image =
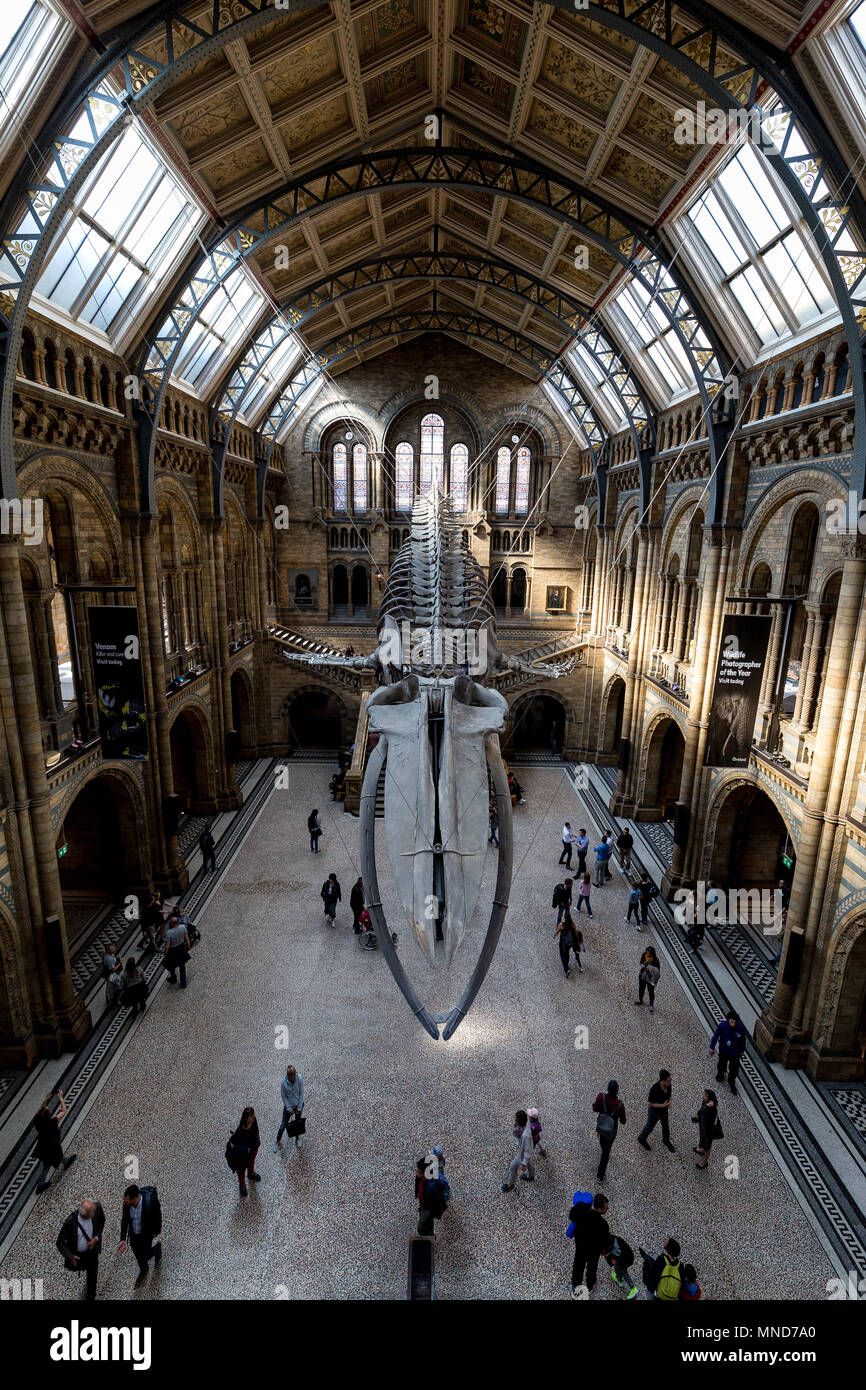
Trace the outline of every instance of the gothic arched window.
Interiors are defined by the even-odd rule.
[[[367,449],[363,443],[359,443],[354,446],[353,453],[353,507],[356,512],[362,512],[367,510],[368,504],[367,472]]]
[[[531,454],[528,447],[522,446],[517,451],[514,510],[516,515],[526,515],[529,510],[530,479]]]
[[[434,486],[441,490],[443,486],[444,474],[444,420],[438,414],[429,414],[421,420],[420,489],[421,496],[427,494]]]
[[[347,450],[344,443],[336,443],[333,448],[332,460],[333,464],[333,482],[334,508],[335,512],[344,512],[348,510]]]
[[[396,446],[395,457],[396,486],[395,505],[398,510],[411,511],[413,499],[413,482],[414,452],[411,444],[403,442]]]
[[[511,453],[510,449],[504,446],[498,449],[495,492],[495,514],[508,514],[509,508]]]
[[[468,468],[469,456],[468,447],[464,444],[459,443],[452,446],[450,453],[450,492],[455,512],[463,512],[467,511],[468,489]]]

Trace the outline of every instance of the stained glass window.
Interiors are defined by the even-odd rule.
[[[336,512],[348,510],[347,450],[344,443],[336,443],[333,448],[333,478],[334,508]]]
[[[444,420],[438,414],[429,414],[422,419],[421,426],[420,491],[422,495],[430,491],[432,486],[442,490],[444,478]]]
[[[517,459],[515,489],[515,514],[524,515],[528,513],[529,507],[530,476],[531,454],[528,447],[523,446],[517,450]]]
[[[356,512],[366,511],[368,504],[367,477],[367,450],[365,444],[359,443],[354,446],[353,453],[353,505]]]
[[[458,443],[453,446],[450,453],[450,494],[455,512],[465,512],[467,508],[468,484],[468,446]]]
[[[500,514],[507,514],[509,510],[511,452],[509,448],[503,446],[498,450],[495,495],[495,513]]]
[[[413,482],[414,452],[411,444],[404,442],[397,445],[395,453],[396,488],[396,509],[404,511],[411,511],[413,500]]]

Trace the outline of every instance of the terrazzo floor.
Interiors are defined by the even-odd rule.
[[[408,1244],[418,1218],[412,1190],[415,1158],[432,1142],[444,1145],[453,1202],[436,1232],[436,1299],[567,1299],[573,1247],[564,1234],[573,1189],[596,1189],[597,1145],[590,1103],[611,1077],[617,1077],[629,1120],[618,1136],[604,1186],[612,1231],[657,1253],[665,1236],[677,1236],[709,1299],[823,1299],[834,1271],[742,1102],[719,1086],[723,1130],[707,1171],[694,1168],[695,1114],[703,1086],[716,1084],[705,1035],[676,981],[663,968],[655,1015],[634,1006],[638,960],[653,931],[640,936],[623,921],[626,903],[621,879],[593,893],[594,918],[581,921],[587,944],[583,975],[564,978],[553,936],[552,887],[559,877],[560,826],[587,819],[562,768],[521,769],[528,804],[515,809],[515,873],[507,922],[493,965],[473,1009],[450,1043],[435,1043],[415,1024],[379,952],[362,952],[352,932],[347,896],[358,871],[358,823],[328,799],[329,765],[291,764],[290,787],[274,793],[207,910],[185,991],[163,984],[74,1139],[79,1162],[38,1200],[0,1270],[0,1277],[42,1277],[46,1299],[77,1299],[84,1283],[64,1272],[53,1244],[64,1216],[85,1196],[101,1199],[108,1219],[98,1296],[139,1299],[405,1298]],[[164,1260],[135,1294],[135,1258],[115,1254],[130,1156],[139,1160],[140,1181],[157,1183],[164,1211]],[[438,1011],[455,1002],[475,960],[486,923],[476,914],[451,976],[429,972],[407,927],[400,925],[385,854],[379,856],[383,903],[399,935],[399,950],[425,1001]],[[534,1104],[540,1109],[548,1158],[538,1160],[536,1182],[500,1193],[512,1151],[513,1111]],[[258,1161],[262,1180],[243,1201],[222,1152],[245,1104],[255,1105],[265,1139]],[[300,1152],[285,1140],[278,1156],[270,1148],[280,1114],[279,1083],[289,1060],[305,1077],[308,1135]],[[672,1137],[679,1152],[667,1153],[657,1128],[648,1154],[637,1145],[648,1090],[662,1065],[674,1074]],[[337,872],[345,898],[333,931],[324,924],[318,890],[330,870]],[[324,830],[319,856],[310,855],[305,819],[312,805],[320,808]],[[622,1299],[602,1265],[594,1299]],[[482,899],[488,903],[495,877],[495,851],[490,849]],[[724,1177],[726,1155],[738,1160],[739,1177]],[[575,1049],[575,1029],[588,1028],[588,1048]],[[276,1047],[285,1028],[290,1049]]]

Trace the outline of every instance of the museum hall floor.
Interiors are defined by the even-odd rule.
[[[663,955],[655,1016],[634,1005],[640,951],[657,936],[625,924],[626,897],[621,876],[593,895],[594,918],[579,923],[586,937],[585,974],[564,978],[553,938],[552,887],[558,881],[561,822],[593,825],[563,765],[520,769],[528,803],[515,809],[515,872],[506,926],[489,975],[468,1017],[449,1044],[432,1042],[411,1016],[379,952],[362,952],[351,930],[348,893],[358,873],[358,822],[328,799],[329,763],[290,763],[290,788],[273,791],[254,827],[227,866],[205,913],[185,992],[163,980],[68,1147],[79,1154],[76,1165],[34,1203],[0,1269],[0,1277],[42,1277],[45,1298],[76,1299],[83,1286],[63,1268],[54,1244],[61,1222],[81,1197],[99,1198],[108,1218],[98,1297],[142,1299],[405,1298],[408,1241],[416,1226],[413,1173],[416,1157],[430,1144],[443,1144],[453,1200],[436,1236],[436,1299],[543,1299],[568,1297],[571,1253],[564,1229],[575,1188],[595,1189],[598,1152],[590,1103],[611,1078],[617,1078],[629,1119],[615,1145],[606,1181],[611,1230],[656,1253],[670,1234],[697,1268],[705,1299],[825,1299],[827,1281],[837,1272],[748,1109],[745,1098],[718,1087],[724,1139],[715,1146],[708,1171],[696,1171],[692,1123],[704,1085],[716,1086],[706,1030]],[[158,1185],[164,1213],[164,1260],[134,1295],[135,1260],[116,1255],[122,1195],[133,1156],[142,1182]],[[430,974],[394,903],[383,843],[379,857],[383,896],[408,971],[437,1010],[453,1003],[476,958],[483,925],[477,913],[449,980]],[[514,1109],[539,1107],[548,1157],[538,1160],[536,1181],[503,1196]],[[246,1103],[256,1108],[264,1138],[258,1161],[262,1181],[242,1200],[222,1153]],[[280,1112],[279,1082],[290,1060],[304,1076],[308,1133],[302,1150],[284,1140],[282,1154],[270,1152]],[[672,1137],[677,1153],[666,1152],[656,1129],[649,1154],[637,1145],[648,1090],[662,1066],[673,1072]],[[333,869],[344,893],[335,931],[324,925],[318,889]],[[309,853],[306,817],[319,806],[324,830],[320,856]],[[622,1298],[603,1266],[593,1298]],[[491,847],[481,899],[488,903],[496,865]],[[579,1027],[588,1028],[588,1047],[574,1046]],[[286,1028],[288,1052],[276,1046]]]

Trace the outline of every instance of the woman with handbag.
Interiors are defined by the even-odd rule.
[[[713,1141],[724,1137],[718,1115],[717,1098],[714,1090],[704,1089],[701,1106],[697,1115],[692,1118],[699,1128],[699,1142],[693,1150],[702,1157],[695,1166],[700,1169],[706,1168]]]
[[[649,1013],[654,1014],[655,989],[660,976],[660,963],[654,948],[649,945],[641,956],[639,972],[639,998],[633,1002],[637,1005],[643,1005],[644,995],[648,990],[649,998]]]
[[[148,984],[135,959],[131,956],[127,962],[124,973],[124,985],[121,997],[122,1002],[132,1010],[133,1014],[137,1013],[140,1009],[143,1013],[148,992]]]
[[[228,1142],[226,1150],[226,1161],[238,1177],[241,1198],[249,1195],[245,1179],[248,1175],[251,1181],[260,1182],[261,1175],[255,1171],[255,1162],[260,1143],[260,1135],[257,1121],[253,1107],[247,1105],[242,1112],[241,1121]]]

